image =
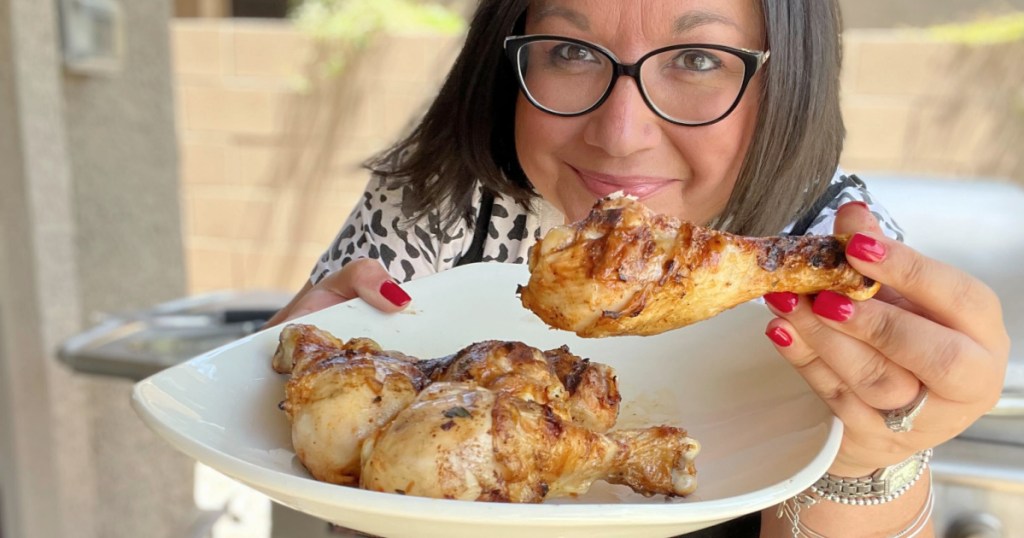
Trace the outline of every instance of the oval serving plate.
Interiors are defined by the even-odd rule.
[[[401,314],[382,314],[358,299],[293,320],[317,325],[343,339],[359,336],[376,339],[382,346],[424,359],[448,355],[476,341],[491,339],[518,340],[543,350],[567,344],[573,353],[615,367],[623,400],[617,428],[665,424],[686,428],[703,446],[697,461],[699,486],[695,494],[685,498],[643,497],[624,487],[597,482],[586,495],[531,505],[455,501],[373,492],[315,481],[297,460],[291,446],[289,421],[277,405],[283,399],[286,376],[276,374],[269,365],[281,327],[267,329],[162,371],[134,385],[132,404],[145,423],[173,446],[197,460],[260,491],[277,502],[346,527],[390,538],[560,537],[564,538],[667,537],[698,530],[778,503],[807,488],[828,469],[838,450],[843,426],[775,351],[762,333],[770,315],[762,304],[747,303],[703,322],[655,336],[582,339],[568,332],[550,329],[520,304],[514,290],[529,279],[525,265],[483,263],[464,266],[403,285],[414,300]]]

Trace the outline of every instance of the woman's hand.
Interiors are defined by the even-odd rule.
[[[346,264],[342,269],[327,276],[314,286],[308,282],[292,299],[289,303],[272,317],[264,327],[269,327],[357,297],[362,299],[372,306],[384,312],[395,312],[401,310],[410,302],[411,298],[392,278],[376,259],[359,259]]]
[[[828,291],[812,297],[782,293],[765,296],[777,318],[769,323],[766,332],[778,349],[844,423],[844,439],[830,473],[850,477],[865,476],[882,467],[898,463],[914,453],[939,444],[955,436],[995,405],[1002,390],[1010,345],[998,297],[986,284],[955,268],[925,256],[882,234],[877,222],[863,203],[850,203],[840,208],[835,227],[836,234],[854,234],[846,248],[848,261],[863,274],[884,284],[875,298],[860,303]],[[910,432],[893,432],[885,425],[880,411],[905,407],[927,387],[928,397]]]

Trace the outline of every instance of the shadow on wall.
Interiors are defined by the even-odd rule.
[[[296,290],[307,280],[313,264],[328,246],[361,193],[370,174],[360,164],[391,143],[420,115],[453,59],[460,36],[431,34],[382,35],[354,51],[344,41],[314,39],[287,24],[245,21],[180,21],[175,22],[176,72],[179,101],[179,138],[182,156],[182,193],[184,200],[190,294],[230,288]]]
[[[1014,30],[1007,41],[988,43],[971,37],[976,28],[972,25],[943,30],[851,30],[844,35],[843,110],[849,131],[842,166],[858,172],[879,171],[922,175],[1001,178],[1024,184],[1024,157],[1019,149],[1024,146],[1024,65],[1018,60],[1024,52],[1024,19],[1022,15],[1020,31]]]
[[[945,59],[945,64],[937,67],[944,72],[956,74],[939,105],[934,127],[953,136],[943,138],[950,147],[957,144],[956,140],[962,136],[972,144],[978,171],[990,176],[1010,178],[1024,186],[1024,61],[1024,36],[1019,40],[1012,43],[974,46],[967,44],[959,46],[956,51]],[[935,148],[950,152],[964,151],[957,147]],[[1000,106],[1004,113],[998,113]]]
[[[366,100],[367,87],[353,83],[373,60],[371,51],[355,51],[351,45],[317,42],[302,71],[305,90],[288,94],[282,107],[280,137],[289,142],[288,150],[275,152],[266,172],[266,182],[279,194],[274,204],[285,218],[283,222],[262,218],[258,236],[270,237],[273,233],[298,239],[317,225],[320,198],[314,194],[326,192],[335,176],[338,149],[345,142],[344,130],[352,130],[351,120],[357,117]],[[311,269],[313,261],[295,242],[292,247],[285,246],[272,271],[264,276],[272,282],[286,283],[294,273],[294,260],[306,258],[305,262]],[[340,165],[351,169],[343,171],[356,176],[364,175],[357,161],[350,160]],[[339,58],[346,58],[344,72],[328,69]],[[346,215],[336,215],[338,230]]]

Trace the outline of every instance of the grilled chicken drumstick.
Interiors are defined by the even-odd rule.
[[[846,261],[844,251],[848,236],[746,237],[713,230],[656,214],[631,197],[609,197],[599,201],[586,218],[574,224],[552,229],[529,253],[530,282],[519,289],[522,303],[552,327],[573,331],[579,336],[652,335],[704,320],[740,304],[772,292],[787,291],[802,294],[831,290],[861,301],[875,295],[880,285],[857,272]]]
[[[416,360],[398,352],[382,350],[372,339],[355,338],[343,343],[329,333],[310,325],[291,324],[282,329],[277,350],[273,358],[273,368],[280,373],[292,373],[285,387],[285,399],[282,406],[292,423],[292,442],[298,458],[316,479],[336,484],[358,485],[362,443],[414,400],[419,391],[430,382],[416,364]]]
[[[601,434],[562,420],[549,406],[515,397],[510,392],[492,391],[467,382],[436,382],[422,391],[417,399],[363,446],[362,487],[370,490],[449,499],[512,502],[539,502],[549,498],[585,493],[596,479],[626,485],[643,494],[687,495],[697,488],[693,460],[699,450],[699,444],[687,436],[685,430],[666,426]]]
[[[475,343],[449,357],[423,363],[440,362],[429,366],[431,381],[475,381],[479,386],[493,391],[504,392],[521,399],[549,406],[560,418],[597,432],[605,432],[613,427],[618,416],[620,397],[614,372],[610,367],[571,354],[565,346],[544,352],[520,342],[491,340]]]
[[[297,456],[316,479],[382,491],[434,497],[492,501],[539,502],[547,498],[585,492],[596,479],[626,485],[643,494],[687,495],[696,487],[694,458],[701,448],[683,429],[666,426],[608,432],[617,418],[620,400],[614,369],[571,354],[565,347],[543,352],[519,342],[482,341],[445,358],[420,361],[397,352],[385,351],[373,340],[357,337],[345,343],[315,326],[294,324],[283,327],[272,363],[276,372],[291,373],[282,407],[292,422],[292,440]]]

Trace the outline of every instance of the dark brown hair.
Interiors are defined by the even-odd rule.
[[[841,56],[839,7],[836,0],[763,0],[763,9],[770,59],[763,70],[762,103],[750,147],[727,206],[712,225],[746,235],[774,235],[824,192],[837,167],[845,133],[839,107],[839,76]],[[439,210],[445,222],[474,214],[471,200],[475,183],[525,204],[536,195],[517,160],[514,138],[514,109],[519,88],[503,52],[503,39],[516,31],[529,0],[482,0],[471,22],[466,41],[436,99],[410,134],[366,164],[393,184],[408,184],[420,195],[415,200],[405,201],[416,215]]]

